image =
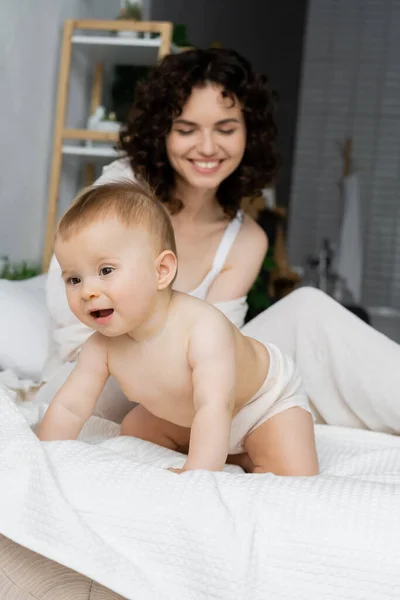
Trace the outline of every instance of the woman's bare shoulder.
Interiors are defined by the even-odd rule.
[[[244,215],[242,224],[236,239],[230,251],[225,265],[220,274],[215,280],[208,293],[206,298],[210,303],[225,301],[238,298],[247,295],[258,275],[268,248],[268,239],[263,229],[248,215]]]
[[[240,255],[245,249],[248,259],[251,254],[257,261],[260,257],[264,257],[268,248],[268,238],[262,227],[251,217],[244,212],[243,218],[243,222],[236,241],[232,250],[232,254]]]

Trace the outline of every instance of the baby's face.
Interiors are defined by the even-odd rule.
[[[62,276],[65,283],[68,302],[73,313],[83,323],[107,336],[112,337],[130,332],[142,324],[153,306],[157,291],[156,253],[147,233],[139,228],[129,228],[122,226],[116,219],[92,224],[66,240],[59,237],[55,245],[55,253],[62,270]]]

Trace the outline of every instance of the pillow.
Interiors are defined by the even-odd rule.
[[[45,294],[44,290],[46,275],[40,275],[29,280],[19,281],[12,281],[0,279],[0,370],[12,369],[18,377],[31,379],[38,381],[50,350],[51,328],[50,316],[45,303]]]

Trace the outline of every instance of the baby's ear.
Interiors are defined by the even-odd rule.
[[[177,269],[177,259],[174,253],[170,250],[165,250],[157,257],[156,262],[156,266],[158,277],[158,289],[161,290],[166,289],[173,281],[176,275]]]

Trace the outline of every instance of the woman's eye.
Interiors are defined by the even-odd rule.
[[[189,135],[195,132],[193,131],[195,130],[184,130],[176,129],[178,130],[174,130],[181,135]]]
[[[108,275],[113,272],[114,269],[111,267],[104,267],[100,269],[100,273],[103,277],[104,276]]]
[[[224,135],[228,135],[232,134],[237,130],[233,129],[225,130],[220,129],[222,130],[218,130],[218,132]]]
[[[67,284],[74,286],[78,285],[81,281],[81,279],[77,277],[71,277],[67,279]]]

